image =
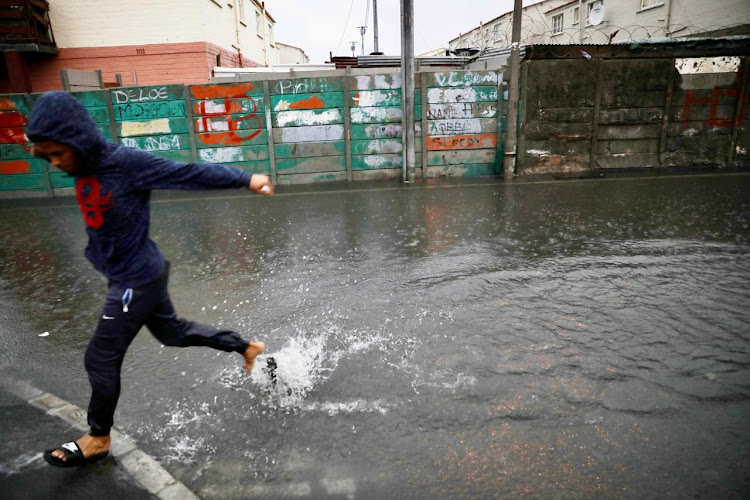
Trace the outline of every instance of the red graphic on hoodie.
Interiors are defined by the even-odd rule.
[[[79,177],[76,181],[76,197],[85,222],[88,227],[96,230],[100,229],[104,221],[103,212],[111,209],[113,205],[111,199],[112,191],[108,192],[106,196],[102,197],[100,182],[94,177]]]

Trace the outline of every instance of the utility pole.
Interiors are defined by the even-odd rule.
[[[507,132],[504,156],[504,170],[503,168],[504,179],[509,180],[513,178],[518,154],[517,149],[519,94],[520,66],[520,41],[522,9],[522,0],[515,0],[514,7],[510,61],[510,74],[509,97],[507,120]]]
[[[377,4],[377,0],[373,0],[373,17],[374,39],[374,52],[377,53],[379,52],[378,29],[378,23]]]
[[[367,26],[360,26],[359,29],[360,29],[361,39],[361,49],[362,55],[365,55],[365,45],[364,34],[365,36]]]
[[[402,52],[401,63],[402,89],[402,105],[403,113],[402,117],[403,159],[403,182],[408,183],[413,181],[414,171],[416,161],[415,150],[415,133],[414,104],[415,79],[414,66],[414,13],[413,0],[401,0],[401,19],[402,23],[401,32],[401,48]]]

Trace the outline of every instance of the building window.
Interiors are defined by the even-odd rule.
[[[580,11],[579,7],[575,7],[575,8],[573,12],[573,24],[578,24],[580,19]]]
[[[558,34],[563,32],[563,23],[564,15],[563,13],[553,16],[552,21],[553,34]]]
[[[269,43],[273,44],[274,42],[273,25],[269,23],[268,24],[267,26],[268,30],[268,35]]]
[[[662,5],[664,4],[664,0],[640,0],[641,5],[640,6],[641,10],[643,10],[652,7]]]
[[[257,35],[262,37],[263,33],[262,32],[262,26],[261,15],[260,13],[256,11],[255,13],[256,23],[256,33]]]
[[[246,0],[237,0],[238,5],[239,19],[242,22],[246,21],[245,20],[245,8],[244,1]]]
[[[502,24],[499,23],[495,25],[493,29],[493,33],[494,41],[501,41],[503,38],[502,28]]]

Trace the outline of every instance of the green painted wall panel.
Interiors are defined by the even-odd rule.
[[[498,82],[498,73],[495,71],[481,71],[472,70],[468,71],[449,71],[430,73],[424,75],[427,79],[427,87],[464,87],[487,86],[497,86]]]
[[[497,87],[461,87],[457,88],[430,88],[427,92],[428,103],[433,104],[467,102],[497,102],[498,98],[498,91]]]
[[[284,144],[278,144],[274,145],[275,155],[277,159],[288,158],[295,158],[316,157],[345,155],[345,141],[320,142],[304,142]]]
[[[402,138],[402,127],[400,123],[390,123],[388,124],[353,124],[351,127],[351,136],[353,140],[377,139],[388,138]],[[415,124],[415,131],[416,137],[421,137],[421,129],[420,124]]]
[[[233,98],[202,100],[193,100],[192,103],[194,117],[207,116],[219,116],[232,115],[245,116],[254,113],[258,113],[263,114],[265,110],[265,99],[262,95],[257,97]]]
[[[189,132],[188,122],[186,118],[162,118],[158,119],[145,121],[130,121],[117,123],[117,131],[119,137],[124,137],[171,134],[180,134]]]
[[[27,158],[32,158],[33,156],[31,152],[26,150],[31,148],[31,143],[22,145],[20,144],[0,144],[0,161]]]
[[[124,146],[131,147],[147,151],[172,150],[191,149],[190,134],[168,134],[170,135],[149,136],[123,137],[120,141]]]
[[[227,116],[221,116],[201,117],[194,120],[196,133],[217,132],[248,131],[257,131],[265,128],[265,116],[259,113],[255,113],[241,119],[237,119]]]
[[[269,91],[271,95],[292,95],[318,93],[339,92],[343,92],[343,77],[332,76],[330,77],[314,77],[290,79],[273,80],[269,82]]]
[[[343,110],[339,109],[328,109],[324,110],[302,110],[284,111],[272,114],[272,126],[281,128],[290,127],[336,124],[340,124],[344,123],[344,117]]]
[[[432,178],[432,177],[455,176],[486,176],[495,175],[499,173],[495,164],[476,164],[472,165],[461,165],[439,166],[432,166],[427,168],[425,172],[425,177]]]
[[[62,172],[56,171],[50,173],[50,182],[53,188],[59,189],[64,188],[71,188],[75,187],[75,178],[72,177]]]
[[[298,158],[280,159],[276,161],[276,165],[277,173],[282,174],[302,173],[331,172],[346,170],[346,161],[344,156],[330,156],[328,157]]]
[[[197,149],[220,147],[260,145],[267,144],[267,132],[264,128],[263,130],[243,130],[220,132],[200,133],[196,133]]]
[[[151,120],[161,118],[173,118],[186,116],[184,100],[172,100],[170,101],[163,101],[136,103],[129,103],[113,105],[113,110],[115,121],[132,121]]]
[[[256,174],[270,174],[270,164],[267,160],[265,161],[254,161],[235,163],[225,163],[224,165],[231,166],[239,170],[250,173]]]
[[[199,161],[207,163],[232,163],[254,161],[263,161],[268,159],[267,146],[237,146],[235,147],[207,148],[198,150],[199,156]]]
[[[71,92],[71,95],[77,99],[86,107],[107,107],[107,102],[106,97],[108,92],[103,90],[101,91],[93,91],[75,92]]]
[[[262,80],[254,82],[230,83],[217,84],[193,85],[189,87],[189,93],[192,100],[229,99],[251,97],[262,97],[264,93]]]
[[[30,107],[26,101],[25,95],[21,94],[15,94],[7,95],[8,94],[0,96],[0,111],[16,111],[26,116],[28,116],[30,112]]]
[[[365,107],[402,106],[402,93],[401,89],[391,89],[389,90],[362,90],[349,92],[350,106],[355,107]],[[415,105],[421,105],[421,89],[415,90]]]
[[[476,164],[494,164],[496,156],[496,149],[478,149],[476,150],[463,150],[441,151],[429,151],[427,157],[427,162],[428,166],[446,165]]]
[[[193,162],[191,150],[174,150],[172,151],[152,151],[151,153],[155,155],[175,161],[189,163]]]
[[[0,175],[0,191],[9,191],[32,190],[46,189],[45,174],[21,174],[19,175]]]
[[[344,108],[343,92],[328,92],[324,93],[320,93],[309,93],[286,95],[277,95],[271,96],[271,109],[276,112],[288,110]]]
[[[133,87],[113,89],[109,91],[113,106],[125,104],[141,104],[154,103],[166,101],[177,101],[183,99],[184,85],[158,85],[154,86]]]

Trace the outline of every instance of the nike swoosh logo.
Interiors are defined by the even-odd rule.
[[[115,318],[111,316],[104,315],[103,314],[102,319],[108,320],[115,319]]]

